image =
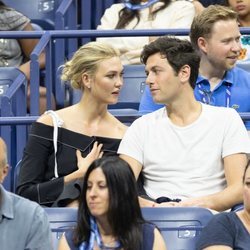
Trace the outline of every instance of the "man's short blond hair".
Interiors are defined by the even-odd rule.
[[[190,33],[190,39],[193,46],[197,49],[199,49],[198,46],[198,39],[199,37],[210,38],[212,33],[212,30],[214,26],[214,24],[220,21],[234,20],[237,22],[238,15],[235,11],[228,7],[219,5],[211,5],[206,8],[198,15],[194,18],[191,26]]]

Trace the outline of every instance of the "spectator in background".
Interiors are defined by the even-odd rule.
[[[22,249],[39,250],[52,250],[52,239],[51,235],[49,222],[46,214],[44,210],[37,204],[14,194],[6,191],[2,185],[3,182],[8,173],[7,155],[5,142],[0,138],[0,242],[2,250]]]
[[[0,67],[18,67],[25,75],[28,81],[30,80],[30,55],[33,50],[38,43],[38,39],[6,39],[0,38]],[[0,0],[0,31],[32,31],[34,30],[30,22],[30,19],[13,9],[7,6]],[[40,113],[43,113],[46,109],[46,88],[41,86],[40,87],[39,91],[40,93]],[[42,53],[39,58],[40,67],[42,70],[45,66],[45,53]],[[29,92],[28,88],[28,96],[30,96]]]
[[[124,160],[128,162],[132,168],[137,179],[142,171],[144,179],[144,186],[147,196],[160,204],[156,204],[152,201],[140,198],[141,206],[198,206],[220,211],[226,210],[242,202],[242,189],[241,180],[247,160],[246,154],[250,152],[250,143],[247,132],[241,119],[235,110],[222,107],[215,107],[198,102],[194,96],[193,90],[198,74],[200,58],[195,50],[188,41],[166,37],[162,37],[145,46],[141,57],[145,65],[145,70],[147,75],[146,82],[149,86],[155,102],[165,104],[163,108],[138,118],[128,129],[121,142],[118,152]],[[161,201],[173,201],[164,203]]]
[[[114,4],[106,10],[101,20],[101,24],[96,28],[100,30],[111,29],[157,29],[180,28],[190,28],[195,13],[195,9],[193,5],[190,1],[153,0],[147,1],[135,0],[131,0],[126,4],[122,3]],[[108,38],[98,38],[98,41],[104,41],[110,43],[120,51],[123,64],[140,64],[140,54],[144,45],[155,39],[155,37],[112,37]]]
[[[73,234],[70,230],[61,238],[58,250],[70,250],[80,249],[84,250],[91,249],[112,249],[135,250],[167,250],[164,241],[158,229],[152,224],[145,221],[142,216],[138,200],[136,182],[132,171],[127,163],[117,157],[106,157],[93,162],[88,169],[84,178],[82,193],[80,197],[78,215],[78,220],[76,229]]]
[[[247,250],[250,246],[250,183],[250,165],[249,161],[247,166],[246,166],[243,178],[243,193],[244,209],[238,212],[222,213],[214,216],[208,224],[202,231],[201,235],[197,244],[197,250],[225,250],[242,249]]]
[[[230,7],[238,13],[238,23],[240,27],[249,27],[250,29],[250,2],[247,0],[227,0],[227,5],[232,6]],[[245,34],[241,36],[241,45],[242,47],[240,53],[237,64],[245,69],[250,70],[250,35]]]
[[[228,5],[233,8],[232,9],[238,13],[238,22],[240,27],[250,27],[250,2],[247,0],[227,0],[227,5]]]
[[[121,140],[127,127],[119,121],[107,111],[108,104],[115,104],[118,100],[119,93],[123,83],[123,68],[119,56],[119,52],[107,44],[98,42],[92,42],[82,46],[76,51],[71,60],[65,63],[61,77],[63,81],[70,81],[73,88],[82,90],[82,97],[78,104],[56,111],[50,111],[41,117],[33,124],[27,144],[24,151],[17,189],[18,194],[37,202],[46,206],[66,206],[78,199],[80,194],[77,183],[84,175],[92,161],[104,155],[115,155]]]
[[[204,10],[201,14],[195,17],[191,27],[190,34],[191,41],[193,45],[199,52],[201,57],[201,61],[199,71],[199,76],[196,82],[194,92],[196,100],[200,101],[204,103],[216,106],[221,106],[233,108],[238,112],[250,112],[250,74],[247,72],[235,66],[241,49],[240,40],[240,33],[237,21],[237,13],[229,8],[218,5],[211,5]],[[140,111],[150,112],[163,106],[155,104],[148,88],[147,87],[140,103]],[[246,123],[247,128],[250,126]]]

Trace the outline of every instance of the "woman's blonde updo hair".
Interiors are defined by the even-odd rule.
[[[120,56],[119,51],[115,49],[111,46],[105,43],[101,42],[89,42],[78,49],[74,54],[71,60],[62,65],[63,71],[62,69],[61,80],[64,81],[69,81],[74,89],[82,89],[81,77],[83,73],[86,73],[93,77],[98,67],[98,64],[104,60]]]

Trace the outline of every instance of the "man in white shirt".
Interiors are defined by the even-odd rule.
[[[142,171],[144,179],[144,187],[147,195],[157,202],[159,197],[164,197],[173,202],[165,202],[158,204],[153,201],[140,198],[141,206],[199,206],[221,211],[231,208],[238,203],[242,202],[242,188],[241,181],[244,168],[247,162],[246,153],[250,153],[250,143],[247,132],[241,119],[237,112],[231,108],[215,107],[201,103],[195,99],[193,91],[198,74],[200,59],[190,42],[168,37],[163,37],[145,46],[141,56],[147,76],[146,82],[149,86],[154,101],[165,105],[163,108],[137,119],[128,129],[120,145],[118,152],[131,166],[137,179]],[[175,201],[180,198],[180,202]]]

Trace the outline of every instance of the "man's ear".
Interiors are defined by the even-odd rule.
[[[207,53],[207,44],[208,44],[206,39],[203,37],[199,37],[197,41],[197,44],[199,48],[202,52]]]
[[[182,83],[189,82],[191,71],[191,69],[189,65],[184,65],[179,71],[178,75],[180,80]]]
[[[3,182],[5,178],[8,174],[9,170],[9,166],[7,165],[3,166],[5,167],[0,168],[1,173],[2,172],[0,176],[0,183],[4,183]]]

